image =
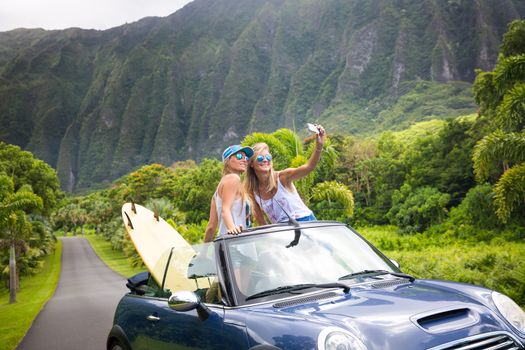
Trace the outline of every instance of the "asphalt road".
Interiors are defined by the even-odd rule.
[[[35,320],[32,326],[18,347],[17,350],[33,350],[48,349],[53,350],[70,349],[89,350],[93,349],[100,350],[105,349],[105,342],[112,325],[114,311],[120,299],[126,292],[125,279],[107,267],[94,252],[86,239],[81,237],[62,238],[62,268],[60,278],[54,295],[48,302]]]

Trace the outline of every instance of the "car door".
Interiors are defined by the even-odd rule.
[[[152,297],[142,300],[139,313],[143,327],[131,341],[133,349],[179,349],[183,350],[196,349],[239,350],[247,347],[247,337],[243,322],[229,320],[225,325],[225,310],[217,289],[211,286],[218,287],[215,251],[211,245],[207,244],[199,246],[193,246],[190,252],[186,249],[173,249],[168,260],[161,288]],[[192,293],[200,299],[208,311],[205,317],[199,316],[196,309],[185,311],[176,311],[168,305],[168,297],[181,289]]]
[[[148,298],[150,299],[142,303],[138,317],[142,326],[142,330],[138,331],[136,337],[131,341],[133,349],[140,350],[167,349],[233,349],[229,345],[226,337],[224,333],[224,309],[219,306],[209,306],[210,311],[209,316],[206,320],[201,320],[195,310],[180,312],[171,309],[168,305],[168,300],[163,298]]]

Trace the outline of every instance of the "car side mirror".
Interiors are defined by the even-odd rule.
[[[188,291],[179,291],[173,293],[168,300],[168,306],[172,309],[179,312],[185,312],[190,311],[196,309],[199,317],[202,321],[206,320],[209,316],[211,312],[200,300],[200,299],[195,293]]]
[[[396,267],[396,268],[400,269],[400,266],[399,262],[395,261],[397,260],[391,259],[390,260]]]

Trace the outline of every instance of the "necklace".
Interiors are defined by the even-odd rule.
[[[274,206],[274,198],[275,194],[271,196],[272,197],[266,200],[264,199],[263,198],[260,193],[260,188],[258,185],[257,190],[260,203],[259,204],[260,206],[267,215],[271,222],[274,223],[278,221],[278,219]],[[268,201],[270,202],[270,206],[267,205]],[[270,209],[272,210],[267,210]]]

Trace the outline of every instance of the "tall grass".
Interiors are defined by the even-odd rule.
[[[468,283],[492,289],[506,294],[523,307],[525,307],[525,262],[523,258],[525,247],[525,241],[509,241],[496,237],[489,241],[482,242],[471,239],[460,239],[442,235],[428,235],[424,234],[400,235],[394,226],[379,226],[358,229],[360,233],[390,258],[399,262],[403,271],[419,278],[440,279]]]

